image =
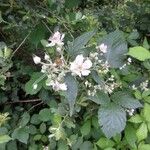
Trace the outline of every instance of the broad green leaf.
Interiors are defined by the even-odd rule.
[[[25,112],[22,116],[22,118],[20,122],[20,126],[22,127],[28,125],[26,124],[30,121],[30,117],[29,113]]]
[[[34,95],[35,94],[40,91],[41,87],[42,89],[43,80],[45,77],[46,76],[39,72],[35,72],[37,73],[33,73],[33,75],[32,75],[30,80],[25,84],[25,88],[26,94]],[[35,90],[34,88],[34,84],[37,84],[37,88]]]
[[[106,106],[101,106],[98,112],[98,117],[100,126],[102,126],[102,130],[106,137],[109,138],[113,137],[118,133],[122,132],[124,130],[126,123],[126,113],[123,108],[118,105],[114,103],[110,103]]]
[[[123,107],[130,109],[135,109],[143,106],[142,105],[138,100],[137,100],[126,92],[118,91],[119,92],[115,92],[111,97],[114,102],[115,103],[122,106]]]
[[[69,148],[66,142],[64,141],[59,141],[58,144],[58,149],[56,150],[69,150]]]
[[[107,94],[102,91],[97,91],[95,95],[94,96],[90,96],[87,98],[98,104],[105,105],[106,105],[110,102],[110,98],[109,98],[108,94]]]
[[[44,25],[41,23],[37,25],[31,33],[30,35],[30,39],[31,43],[35,45],[37,47],[40,42],[45,36],[46,29]]]
[[[131,117],[128,121],[131,122],[135,123],[139,123],[143,122],[143,118],[138,114],[135,114],[135,115]]]
[[[89,134],[91,130],[91,120],[86,120],[88,121],[84,122],[83,127],[82,125],[80,130],[82,135],[85,136]]]
[[[77,82],[74,77],[69,74],[68,73],[65,77],[65,82],[67,86],[66,97],[68,101],[70,108],[70,116],[72,116],[74,110],[74,106],[75,104],[78,91],[78,87]]]
[[[50,109],[46,108],[44,109],[42,109],[39,113],[39,119],[44,122],[50,121],[52,117],[52,114]]]
[[[92,77],[97,84],[104,85],[104,81],[100,75],[99,75],[97,71],[93,70],[91,72]]]
[[[128,143],[132,148],[136,148],[136,141],[137,139],[136,134],[136,130],[129,124],[128,124],[125,130],[125,137]]]
[[[109,147],[113,147],[115,144],[115,142],[106,138],[103,138],[103,137],[99,139],[96,144],[102,149],[109,148]]]
[[[37,114],[33,114],[33,116],[32,116],[30,121],[32,125],[33,124],[36,125],[40,124],[41,120],[40,121],[40,116]]]
[[[143,112],[145,112],[143,114],[146,121],[150,122],[150,105],[146,103],[145,103]]]
[[[113,68],[118,68],[122,66],[123,66],[124,62],[125,57],[126,58],[125,54],[127,53],[127,43],[124,37],[123,32],[122,32],[118,30],[115,31],[107,35],[106,36],[101,42],[101,45],[103,42],[106,46],[107,44],[107,53],[105,55],[106,60],[110,65]]]
[[[147,138],[148,132],[147,125],[144,123],[142,123],[138,129],[136,133],[138,140],[139,141],[143,140]]]
[[[79,150],[92,150],[93,147],[91,142],[89,141],[84,141],[80,146]]]
[[[140,46],[136,46],[136,47],[129,48],[129,50],[128,55],[129,55],[141,61],[145,61],[146,59],[150,59],[150,52],[146,49]]]
[[[16,139],[23,143],[27,144],[29,136],[29,132],[27,127],[22,127],[24,128],[16,128],[12,134],[12,138],[15,139]]]
[[[0,144],[8,142],[11,140],[11,137],[7,135],[0,135]]]
[[[76,55],[80,49],[84,48],[84,47],[88,42],[94,35],[96,33],[95,30],[93,31],[87,32],[76,38],[73,42],[68,45],[68,51],[71,56],[76,56]]]
[[[145,144],[141,143],[140,145],[139,143],[138,150],[150,150],[150,144]]]

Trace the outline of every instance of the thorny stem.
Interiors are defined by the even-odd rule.
[[[5,103],[6,105],[11,104],[21,103],[25,103],[38,102],[43,101],[40,99],[33,99],[31,100],[22,100],[10,102]]]
[[[24,43],[29,36],[31,32],[30,31],[20,44],[14,51],[12,54],[11,59],[14,55],[18,50]]]

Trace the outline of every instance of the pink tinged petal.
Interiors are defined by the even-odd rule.
[[[90,70],[82,70],[82,72],[81,72],[83,76],[88,76],[90,74]]]
[[[84,58],[82,54],[80,55],[78,55],[75,60],[75,63],[79,65],[82,65],[83,63]]]
[[[92,67],[92,63],[91,60],[87,59],[87,61],[86,59],[82,66],[84,70],[85,69],[88,69]]]

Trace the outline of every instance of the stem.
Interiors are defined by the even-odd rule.
[[[40,99],[34,99],[30,100],[22,100],[11,102],[4,103],[7,105],[10,104],[23,103],[27,103],[36,102],[40,102],[42,100]]]

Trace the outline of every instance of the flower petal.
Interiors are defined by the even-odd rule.
[[[91,71],[89,70],[84,70],[81,72],[83,76],[88,76],[89,75]]]
[[[79,65],[82,65],[83,63],[84,58],[82,54],[81,54],[77,56],[75,60],[75,63]]]
[[[92,67],[92,63],[91,60],[87,59],[87,61],[86,59],[82,66],[84,69],[88,69]]]

